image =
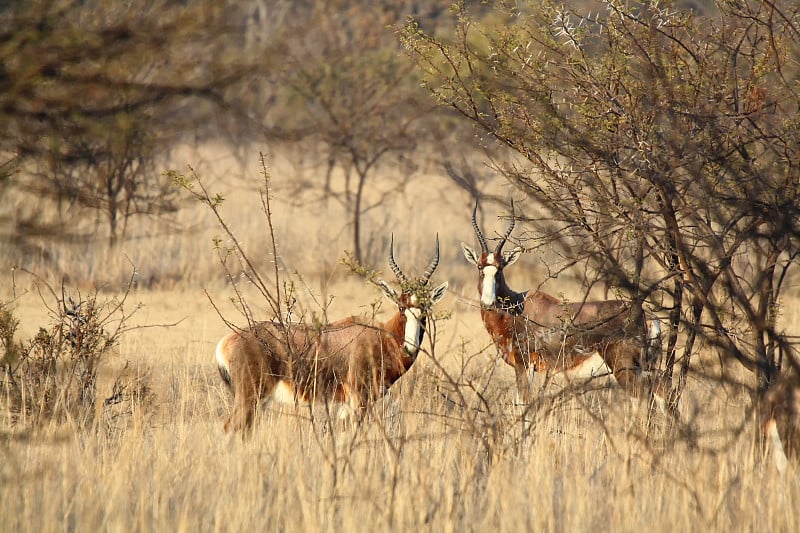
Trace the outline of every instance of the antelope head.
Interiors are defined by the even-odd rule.
[[[503,247],[514,228],[515,224],[513,198],[511,204],[511,220],[509,226],[493,252],[489,252],[489,247],[476,219],[478,205],[476,201],[472,216],[472,224],[481,247],[480,254],[465,243],[461,243],[464,254],[467,260],[478,268],[479,273],[478,288],[481,295],[481,305],[485,308],[493,307],[496,303],[498,288],[503,282],[503,269],[517,261],[523,250],[520,246],[508,252],[503,252]]]
[[[407,354],[412,357],[416,357],[421,345],[425,331],[426,319],[430,315],[432,306],[442,299],[448,286],[448,281],[432,289],[428,283],[439,262],[439,242],[437,234],[434,256],[424,273],[418,280],[410,280],[397,265],[393,253],[393,235],[390,247],[389,258],[389,264],[397,279],[400,284],[401,290],[397,291],[381,279],[378,283],[386,297],[396,303],[400,315],[405,322],[403,346]]]

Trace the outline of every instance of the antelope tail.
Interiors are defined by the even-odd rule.
[[[224,351],[224,344],[228,337],[227,336],[218,342],[215,352],[216,360],[219,372],[222,379],[231,390],[233,389],[228,360]]]

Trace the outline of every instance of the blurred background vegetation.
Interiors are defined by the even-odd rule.
[[[171,2],[64,1],[7,2],[0,10],[0,111],[4,125],[1,139],[0,230],[4,244],[1,258],[5,265],[21,262],[35,253],[47,261],[53,244],[92,241],[109,246],[136,235],[136,220],[157,217],[168,227],[182,206],[177,190],[161,175],[177,146],[222,142],[244,160],[256,161],[258,148],[302,146],[302,157],[321,170],[322,182],[297,174],[295,188],[335,199],[346,207],[355,256],[362,259],[360,215],[373,207],[363,196],[379,167],[396,166],[410,176],[421,159],[439,151],[432,144],[446,146],[462,126],[439,109],[420,84],[412,62],[403,53],[392,28],[414,14],[433,30],[440,26],[450,2],[253,1],[247,2]],[[348,178],[343,190],[332,190],[331,172],[339,167]],[[36,201],[21,201],[14,191],[28,192]]]
[[[46,0],[4,3],[0,11],[0,113],[5,126],[0,134],[0,236],[4,243],[0,258],[4,265],[23,264],[34,256],[50,269],[58,269],[58,251],[71,244],[109,246],[139,236],[137,221],[158,218],[160,231],[185,231],[176,214],[186,205],[161,172],[180,158],[173,157],[179,148],[219,142],[244,162],[255,162],[258,150],[286,153],[305,164],[305,171],[289,177],[305,205],[315,199],[335,200],[348,215],[341,222],[350,237],[348,248],[358,260],[373,259],[383,251],[369,249],[361,218],[382,203],[382,195],[367,195],[379,171],[395,170],[394,190],[400,190],[418,171],[433,169],[476,198],[491,178],[466,162],[486,151],[498,155],[488,136],[476,136],[472,125],[450,106],[441,106],[422,85],[424,73],[404,50],[398,33],[411,16],[425,33],[446,40],[455,38],[459,21],[449,1],[303,1],[187,2],[163,0],[137,2]],[[490,26],[516,24],[504,4],[461,2],[464,13]],[[606,3],[589,0],[569,3],[576,13],[607,13]],[[714,12],[714,1],[669,3],[672,8]],[[341,172],[346,180],[340,188],[331,184],[333,172]]]

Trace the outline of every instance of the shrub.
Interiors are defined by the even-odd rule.
[[[150,395],[149,387],[140,375],[131,375],[127,364],[117,375],[109,398],[98,400],[98,369],[118,344],[132,313],[126,313],[123,305],[128,294],[127,289],[121,300],[115,299],[100,301],[96,292],[88,296],[68,296],[63,288],[60,297],[47,286],[58,304],[51,311],[50,325],[40,328],[32,339],[22,342],[15,338],[19,323],[7,305],[0,302],[0,364],[0,390],[6,400],[6,416],[10,425],[40,426],[47,422],[70,422],[79,427],[90,427],[96,420],[99,413],[130,399],[142,400]],[[43,304],[48,304],[43,296]]]

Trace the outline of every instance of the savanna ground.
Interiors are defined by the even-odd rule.
[[[60,290],[61,275],[69,273],[68,289],[86,293],[100,286],[99,300],[117,298],[135,264],[137,282],[127,300],[128,309],[140,304],[117,348],[103,360],[98,397],[110,397],[113,378],[126,365],[147,387],[122,410],[105,410],[102,400],[88,429],[65,421],[31,429],[5,411],[0,418],[0,528],[7,531],[100,530],[373,530],[619,530],[678,531],[719,530],[800,531],[800,489],[796,466],[780,478],[763,458],[744,389],[692,376],[680,411],[685,427],[673,429],[657,414],[648,422],[646,406],[631,400],[607,379],[596,380],[590,392],[565,393],[556,383],[542,390],[534,409],[531,433],[524,432],[514,401],[513,372],[498,360],[480,321],[473,268],[461,256],[459,241],[474,243],[468,197],[434,174],[421,175],[365,216],[372,262],[387,273],[385,255],[390,233],[394,231],[397,262],[407,272],[419,272],[427,263],[438,231],[443,257],[432,281],[450,280],[450,289],[418,362],[372,410],[362,426],[330,429],[324,409],[266,407],[249,439],[227,436],[221,430],[232,398],[220,379],[213,358],[214,344],[229,330],[223,319],[244,323],[213,248],[212,236],[222,234],[209,213],[197,204],[182,212],[183,232],[164,231],[157,223],[140,229],[139,236],[110,251],[97,243],[52,250],[49,261],[27,257],[25,269],[3,272],[0,295],[20,320],[19,338],[30,338],[50,317],[38,289],[44,281]],[[294,281],[300,308],[307,316],[369,314],[381,300],[380,292],[339,263],[349,243],[343,212],[335,202],[298,201],[293,179],[302,168],[278,158],[270,159],[275,227],[283,279]],[[175,165],[192,163],[212,191],[224,193],[223,215],[251,257],[271,275],[266,224],[256,189],[262,184],[255,155],[244,169],[232,159],[186,152]],[[543,280],[542,258],[529,253],[507,273],[512,288],[532,287]],[[546,283],[543,290],[575,299],[582,292],[564,276]],[[266,304],[250,288],[242,287],[257,318],[269,318]],[[490,235],[503,226],[490,206],[484,226]],[[787,303],[783,319],[788,330],[796,330],[800,320]],[[730,381],[749,379],[741,369],[729,368]],[[384,319],[393,311],[384,303],[377,315]],[[380,186],[389,191],[393,179],[383,176]],[[498,179],[497,191],[512,194]]]

